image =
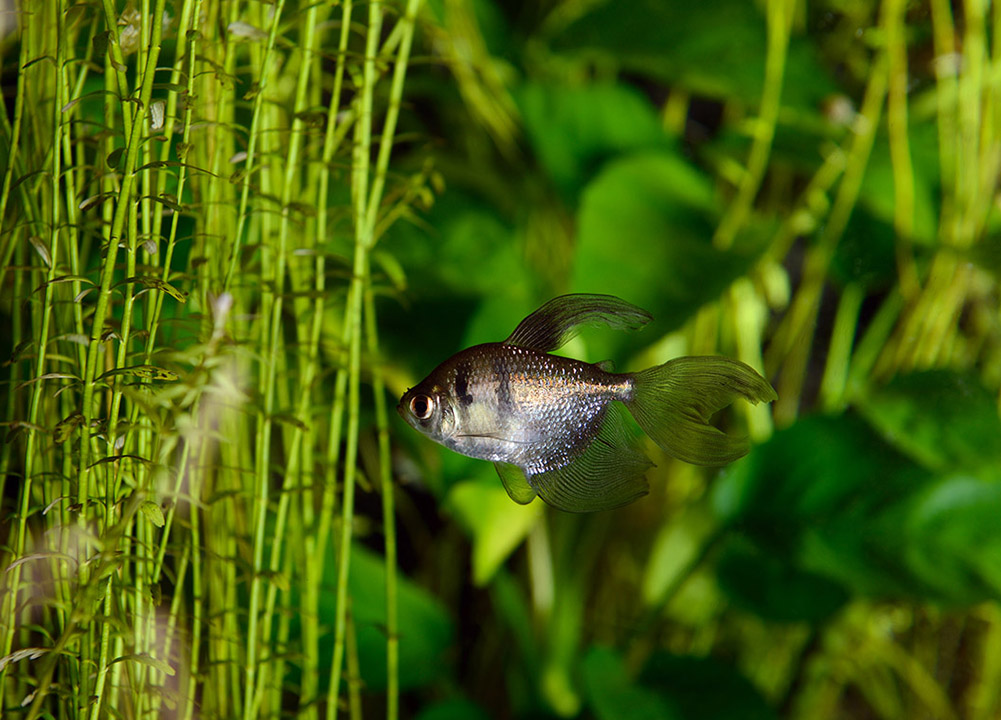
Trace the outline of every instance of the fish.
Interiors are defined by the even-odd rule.
[[[595,364],[552,354],[586,325],[601,325],[620,330],[638,330],[652,320],[650,313],[613,295],[572,294],[555,297],[521,321],[505,341],[476,345],[449,357],[402,397],[396,410],[407,423],[429,439],[463,455],[492,462],[511,500],[524,505],[538,497],[557,510],[579,513],[609,510],[631,503],[649,492],[645,472],[652,467],[627,416],[668,455],[696,465],[723,466],[750,451],[749,439],[728,434],[709,423],[712,416],[740,397],[754,404],[775,401],[778,395],[766,379],[745,363],[722,356],[686,356],[639,372],[615,373],[608,362]]]

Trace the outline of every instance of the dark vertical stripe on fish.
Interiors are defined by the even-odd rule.
[[[511,391],[509,370],[507,364],[502,356],[498,355],[493,357],[491,361],[492,371],[498,380],[497,393],[497,399],[499,407],[506,410],[510,410],[513,405]]]
[[[473,401],[473,397],[468,390],[468,379],[471,368],[469,362],[461,362],[457,364],[455,371],[455,393],[461,405],[470,405]]]

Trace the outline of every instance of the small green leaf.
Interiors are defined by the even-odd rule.
[[[92,41],[95,59],[99,61],[103,59],[107,52],[112,31],[108,30],[99,33],[93,36]]]
[[[395,290],[402,292],[407,289],[407,281],[406,272],[403,267],[394,255],[383,250],[377,250],[373,253],[373,257],[392,284]]]
[[[54,441],[57,445],[63,443],[71,436],[75,429],[81,425],[84,421],[84,416],[79,412],[74,412],[59,422],[54,429]]]
[[[259,28],[243,21],[236,21],[230,23],[227,27],[227,32],[235,37],[244,38],[256,41],[260,41],[267,38],[268,34]]]
[[[308,425],[304,422],[290,413],[276,413],[271,416],[274,421],[294,427],[303,432],[309,431]]]
[[[31,234],[28,238],[29,242],[36,251],[44,263],[46,267],[51,267],[52,262],[49,250],[40,237]]]
[[[0,672],[3,672],[9,664],[16,663],[23,659],[34,660],[49,652],[51,648],[35,647],[28,647],[17,650],[10,654],[0,658]]]
[[[267,571],[262,571],[260,576],[283,592],[289,592],[291,585],[288,575],[284,572],[279,571],[275,572]]]
[[[99,376],[97,380],[101,380],[118,375],[129,375],[146,379],[161,381],[176,381],[178,377],[177,373],[152,365],[137,365],[133,366],[113,369],[106,372]]]
[[[117,284],[138,283],[146,287],[157,289],[169,295],[179,302],[185,302],[187,297],[187,293],[177,289],[168,283],[158,278],[142,276],[132,276]]]
[[[125,147],[119,147],[109,153],[106,159],[106,163],[109,168],[114,169],[118,168],[125,151]]]
[[[103,464],[114,463],[123,460],[130,460],[138,462],[146,467],[150,467],[154,465],[153,461],[135,454],[117,454],[102,458],[96,461],[89,466],[89,469]]]
[[[20,389],[35,383],[53,379],[69,379],[79,382],[80,378],[72,373],[56,372],[51,372],[25,381],[19,384],[15,389]]]
[[[148,196],[153,200],[162,204],[174,212],[179,213],[184,212],[184,207],[179,203],[175,197],[167,193],[161,193],[160,195],[152,196]]]
[[[161,508],[159,504],[155,502],[147,500],[140,505],[140,509],[145,516],[157,527],[162,528],[165,524],[165,519]]]
[[[175,673],[174,669],[167,663],[144,652],[120,656],[112,660],[110,665],[118,662],[133,661],[138,662],[156,669],[169,676],[173,676]]]

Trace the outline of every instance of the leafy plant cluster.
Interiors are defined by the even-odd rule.
[[[992,718],[1001,713],[1001,453],[997,182],[1001,152],[1001,9],[992,3],[708,0],[702,3],[451,0],[317,3],[181,0],[134,3],[46,1],[23,8],[0,46],[5,103],[0,121],[0,298],[5,442],[0,449],[0,712],[5,717],[417,717],[770,718],[775,717]],[[511,503],[490,466],[428,444],[389,412],[400,394],[458,348],[503,338],[540,301],[564,292],[612,293],[651,311],[657,320],[643,334],[586,333],[565,349],[573,356],[636,370],[685,354],[729,354],[762,370],[780,394],[774,407],[742,407],[719,421],[754,438],[756,449],[729,468],[705,471],[656,455],[649,498],[614,512],[579,517]]]

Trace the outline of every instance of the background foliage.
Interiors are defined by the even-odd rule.
[[[453,718],[992,718],[1001,716],[1001,344],[997,186],[1001,144],[1001,7],[979,0],[625,2],[449,0],[351,3],[42,0],[3,17],[0,137],[0,302],[4,443],[0,449],[0,712],[5,717],[386,717]],[[458,348],[505,337],[523,316],[553,295],[572,291],[613,293],[652,311],[657,321],[642,334],[584,333],[566,353],[635,370],[684,354],[725,353],[761,368],[780,393],[771,408],[738,407],[720,421],[755,438],[752,454],[724,470],[698,469],[656,454],[651,496],[618,511],[579,517],[510,502],[489,465],[452,454],[420,438],[388,412],[400,394]]]

